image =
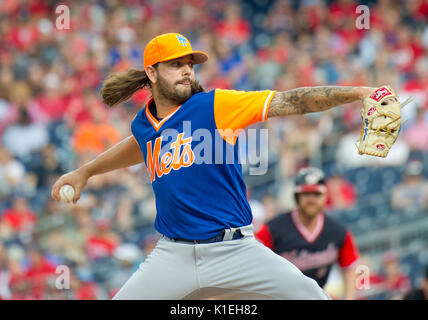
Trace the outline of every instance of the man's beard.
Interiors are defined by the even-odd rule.
[[[319,206],[301,206],[300,204],[299,209],[299,211],[307,218],[314,218],[318,213],[322,211],[323,207]]]
[[[205,92],[205,90],[201,84],[196,80],[193,81],[188,78],[182,80],[174,84],[174,86],[182,82],[186,81],[190,81],[190,90],[183,91],[175,90],[175,86],[173,89],[172,87],[165,78],[161,77],[158,73],[158,81],[157,85],[158,93],[162,95],[166,99],[176,104],[180,105],[187,101],[191,97],[195,94],[201,92]]]

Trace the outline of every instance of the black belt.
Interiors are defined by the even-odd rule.
[[[224,230],[219,233],[213,237],[208,239],[202,240],[190,240],[177,238],[169,239],[174,241],[175,242],[181,242],[193,244],[204,244],[211,243],[220,242],[224,241],[225,231],[226,230]],[[244,236],[239,229],[236,229],[233,234],[231,240],[237,240],[243,238]]]

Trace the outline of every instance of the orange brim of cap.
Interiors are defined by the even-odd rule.
[[[190,51],[186,51],[180,52],[174,55],[172,55],[161,60],[158,62],[163,62],[175,59],[189,55],[193,55],[193,60],[194,64],[199,64],[203,63],[207,61],[209,57],[207,56],[209,55],[204,52],[200,51],[196,51],[188,50]]]

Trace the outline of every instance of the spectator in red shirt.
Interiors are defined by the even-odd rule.
[[[41,95],[37,98],[37,102],[39,106],[41,112],[51,121],[55,121],[63,119],[65,113],[67,109],[68,101],[67,97],[63,95],[62,90],[61,83],[62,79],[56,74],[52,73],[48,74],[44,77],[44,87]]]
[[[11,292],[11,300],[24,300],[29,299],[33,300],[34,298],[31,293],[31,284],[27,280],[25,275],[25,271],[19,262],[15,260],[9,260],[8,264],[8,268],[10,275],[9,285]]]
[[[21,19],[20,24],[16,28],[12,28],[9,33],[6,34],[5,37],[10,44],[16,48],[21,51],[27,51],[31,50],[34,45],[40,40],[40,33],[36,25],[29,18],[26,22],[25,19]]]
[[[402,272],[400,265],[399,257],[394,252],[389,252],[384,254],[382,258],[382,267],[383,273],[381,277],[382,281],[381,282],[383,286],[385,291],[390,297],[390,299],[401,299],[411,288],[411,283],[407,275]]]
[[[250,25],[241,15],[241,10],[239,6],[235,4],[230,4],[226,7],[225,14],[225,19],[219,23],[216,29],[217,35],[221,38],[225,39],[230,42],[234,45],[241,45],[247,42],[251,34],[251,29]]]
[[[420,58],[415,64],[414,70],[411,77],[403,84],[403,90],[410,95],[414,96],[417,101],[421,104],[423,108],[428,109],[428,58]]]
[[[101,219],[96,222],[96,226],[95,233],[88,237],[86,244],[86,249],[89,259],[96,260],[104,257],[108,257],[112,256],[115,249],[119,245],[120,241],[118,237],[115,233],[111,231],[110,226],[110,221],[106,219]]]
[[[13,202],[12,208],[6,209],[3,214],[1,218],[3,225],[10,228],[15,232],[27,231],[31,230],[37,221],[37,217],[35,212],[28,206],[28,202],[26,198],[18,195]]]
[[[45,258],[41,249],[36,247],[29,247],[28,254],[29,266],[25,274],[26,280],[30,283],[31,287],[31,291],[34,298],[38,300],[43,298],[44,292],[48,287],[48,281],[54,279],[56,275],[55,271],[55,267],[49,262]]]
[[[418,21],[423,23],[427,21],[428,17],[428,1],[424,0],[415,0],[413,1],[405,1],[405,4],[411,16],[414,21]]]
[[[357,17],[356,11],[356,7],[359,6],[357,2],[353,0],[338,0],[340,1],[335,1],[330,4],[329,9],[328,19],[333,26],[340,29],[349,17]]]
[[[327,197],[326,208],[329,210],[339,210],[348,209],[354,206],[356,202],[357,198],[357,192],[355,188],[352,183],[346,180],[341,174],[335,174],[326,180],[327,190]]]
[[[394,47],[392,53],[392,62],[396,68],[400,73],[411,73],[413,69],[415,63],[422,54],[423,56],[423,49],[420,43],[416,42],[413,37],[411,29],[407,26],[402,26],[396,31],[397,39],[397,43]]]
[[[71,287],[73,291],[73,299],[78,300],[96,300],[100,298],[99,289],[98,285],[94,282],[90,280],[85,280],[79,277],[80,276],[74,276],[76,277],[72,277]]]

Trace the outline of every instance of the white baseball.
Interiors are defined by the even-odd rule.
[[[74,188],[70,185],[65,185],[61,187],[59,193],[61,202],[66,203],[72,202],[74,197]]]

